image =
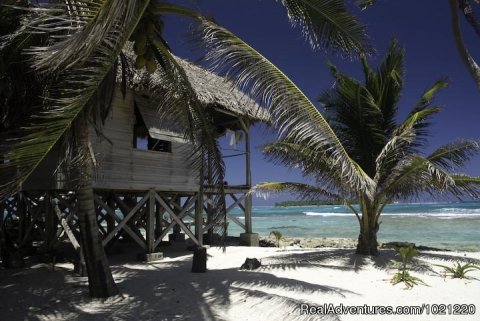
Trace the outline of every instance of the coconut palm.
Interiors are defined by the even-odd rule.
[[[108,111],[113,84],[118,77],[128,81],[129,73],[125,68],[126,48],[133,47],[136,57],[136,68],[150,73],[160,67],[171,85],[168,93],[151,92],[157,105],[151,107],[172,113],[185,125],[187,138],[198,147],[198,151],[215,166],[212,175],[219,188],[217,219],[225,219],[225,204],[222,196],[223,176],[223,164],[209,117],[205,113],[183,70],[173,57],[169,47],[162,37],[162,16],[170,13],[191,17],[198,27],[197,36],[208,52],[208,58],[212,64],[228,68],[237,85],[250,90],[253,97],[260,97],[276,117],[275,125],[281,130],[281,136],[293,139],[302,137],[307,133],[296,128],[305,119],[314,117],[318,131],[311,138],[312,143],[335,150],[331,156],[345,164],[342,174],[358,189],[367,189],[371,184],[370,180],[347,155],[324,119],[302,92],[280,71],[259,53],[229,31],[195,11],[176,4],[145,0],[116,0],[54,1],[35,3],[25,0],[8,0],[23,9],[17,21],[20,27],[4,36],[0,47],[2,53],[19,50],[30,71],[22,74],[26,80],[38,83],[39,92],[19,96],[24,99],[19,102],[9,98],[3,107],[8,117],[2,119],[2,132],[0,144],[4,160],[0,167],[0,200],[20,190],[23,183],[54,146],[62,146],[65,152],[58,164],[70,164],[74,160],[80,170],[77,192],[80,216],[82,246],[85,256],[91,295],[101,297],[109,296],[117,292],[98,235],[93,207],[93,193],[90,179],[93,163],[88,149],[87,121],[93,124],[100,133],[102,122]],[[320,47],[346,53],[371,51],[366,44],[365,29],[348,14],[341,0],[281,0],[281,4],[286,8],[292,24],[300,27],[313,47]],[[16,107],[22,104],[28,108],[15,118]],[[122,76],[115,76],[118,70],[122,70]],[[174,104],[180,98],[185,104]]]
[[[332,64],[331,69],[336,81],[335,87],[321,94],[320,101],[325,107],[329,123],[348,154],[374,182],[373,189],[369,192],[355,188],[341,174],[344,164],[330,157],[332,151],[319,148],[312,148],[307,141],[289,139],[266,145],[264,151],[268,158],[276,162],[300,168],[306,176],[312,176],[319,186],[295,183],[262,183],[256,188],[264,191],[289,191],[298,192],[305,199],[318,199],[319,197],[342,198],[358,219],[360,229],[357,248],[359,254],[376,255],[378,251],[377,244],[377,234],[380,224],[380,218],[385,205],[396,200],[428,194],[434,195],[449,193],[459,197],[463,195],[478,197],[480,193],[480,178],[448,172],[459,168],[479,151],[479,143],[472,140],[461,140],[442,146],[427,157],[419,152],[425,144],[431,117],[440,111],[439,107],[431,104],[436,92],[447,85],[446,81],[439,81],[426,91],[403,122],[397,123],[398,104],[403,84],[404,72],[403,67],[404,51],[398,48],[394,40],[380,66],[376,69],[370,68],[366,59],[362,58],[363,70],[365,79],[362,83],[341,73]],[[348,202],[352,199],[358,201],[359,210]],[[313,125],[304,129],[313,133],[317,130]]]

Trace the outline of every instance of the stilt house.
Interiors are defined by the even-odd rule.
[[[212,220],[212,197],[218,192],[208,186],[200,186],[199,170],[192,166],[192,145],[184,139],[178,126],[166,115],[162,115],[152,106],[149,95],[142,86],[145,76],[155,85],[161,86],[163,79],[157,72],[149,77],[146,73],[137,72],[124,95],[118,87],[114,93],[111,108],[103,127],[103,135],[98,135],[92,126],[90,133],[92,145],[91,149],[96,165],[93,180],[98,223],[104,246],[121,238],[131,238],[148,253],[155,253],[160,242],[174,230],[178,233],[179,229],[195,243],[201,245],[207,233],[217,223]],[[254,101],[236,89],[227,80],[177,57],[178,63],[183,67],[204,108],[211,115],[220,138],[228,130],[243,133],[245,149],[239,155],[245,159],[245,182],[240,185],[225,185],[225,194],[228,199],[227,218],[245,230],[240,239],[247,245],[258,245],[258,237],[252,231],[251,213],[252,201],[247,192],[251,186],[249,127],[256,122],[269,122],[269,114]],[[4,227],[15,220],[19,224],[17,245],[24,244],[32,239],[32,231],[37,230],[45,237],[45,245],[51,248],[60,237],[68,237],[74,246],[78,247],[78,224],[74,188],[72,184],[72,173],[56,167],[54,149],[22,186],[22,192],[1,205],[5,214],[0,216]],[[245,213],[245,221],[241,221],[229,213],[237,206]]]

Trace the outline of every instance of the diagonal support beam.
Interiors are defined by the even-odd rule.
[[[181,219],[186,215],[189,213],[188,210],[195,202],[197,197],[193,197],[187,202],[181,210],[181,212],[176,216],[180,219]],[[174,219],[163,231],[156,241],[155,240],[154,246],[156,247],[160,242],[167,234],[177,223]]]
[[[95,204],[96,203],[108,212],[106,213],[111,217],[118,223],[122,221],[117,215],[114,210],[109,207],[102,199],[96,195],[94,195]],[[144,240],[127,225],[126,224],[123,228],[127,233],[133,239],[144,249],[146,249],[146,245]],[[116,231],[115,230],[115,229],[107,235],[108,236]],[[103,245],[105,246],[108,242]],[[114,234],[112,237],[113,238]]]
[[[236,202],[238,202],[238,206],[242,209],[243,212],[245,212],[245,208],[242,203],[240,203],[237,197],[233,194],[227,194]]]
[[[246,230],[246,226],[239,220],[236,217],[229,214],[227,214],[227,218],[231,220],[237,224],[238,225],[245,230]]]
[[[114,236],[116,234],[123,228],[125,227],[125,225],[133,216],[146,202],[149,198],[149,193],[146,193],[142,199],[136,204],[134,208],[130,210],[130,211],[124,218],[112,231],[103,241],[103,246],[105,246]],[[116,195],[116,199],[120,199],[117,197]]]
[[[176,221],[176,222],[181,228],[192,240],[195,244],[200,245],[198,241],[193,234],[177,216],[164,200],[156,193],[155,192],[155,197],[160,204],[168,212],[172,219]]]
[[[68,224],[66,217],[66,215],[61,212],[59,208],[57,203],[55,203],[52,197],[51,202],[51,203],[55,213],[59,220],[62,227],[71,243],[75,249],[77,251],[80,247],[79,243],[75,235]]]

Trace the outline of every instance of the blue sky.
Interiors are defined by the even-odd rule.
[[[406,114],[419,98],[423,91],[440,78],[448,77],[450,82],[449,87],[441,92],[436,102],[444,107],[442,111],[435,119],[426,153],[445,143],[460,138],[480,139],[480,93],[457,54],[451,31],[448,1],[428,0],[384,0],[364,12],[352,7],[352,11],[360,21],[368,26],[368,32],[377,50],[378,54],[370,59],[372,66],[382,57],[393,35],[406,50],[406,84],[400,104],[400,117]],[[300,30],[291,28],[284,8],[274,0],[247,0],[237,1],[215,0],[184,1],[188,5],[198,9],[205,14],[213,16],[219,24],[227,28],[255,48],[275,64],[290,77],[315,105],[319,106],[316,99],[321,92],[332,85],[333,80],[325,64],[330,59],[341,71],[362,80],[359,61],[345,61],[338,57],[312,50],[302,36]],[[252,154],[252,174],[254,183],[266,181],[303,181],[301,174],[297,171],[269,163],[264,160],[259,146],[273,140],[276,136],[261,126],[254,126],[252,134],[252,145],[257,147]],[[170,17],[166,20],[165,37],[176,54],[194,61],[199,58],[200,52],[194,50],[185,37],[189,20]],[[227,170],[227,180],[232,184],[243,182],[243,161],[239,158],[230,158],[226,160]],[[480,47],[476,36],[465,23],[463,26],[465,41],[475,56],[480,58]],[[471,175],[480,175],[480,157],[476,157],[464,171]],[[256,198],[254,205],[267,205],[283,199],[293,199],[294,197],[283,196],[265,200]]]

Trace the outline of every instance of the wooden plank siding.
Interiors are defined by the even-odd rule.
[[[94,189],[142,190],[153,189],[160,191],[198,191],[199,187],[198,171],[192,169],[188,157],[192,149],[191,145],[172,139],[172,153],[133,149],[133,128],[135,120],[133,92],[128,91],[125,98],[117,87],[114,96],[111,110],[106,120],[103,129],[103,138],[100,134],[99,137],[91,127],[90,136],[97,165],[93,179]],[[52,165],[46,159],[32,175],[31,179],[24,186],[24,190],[63,189],[69,189],[68,183],[60,180],[62,173],[54,175]]]

